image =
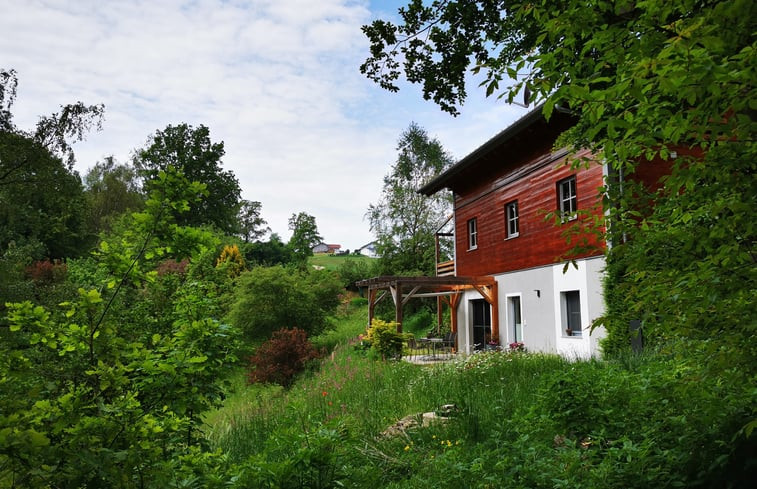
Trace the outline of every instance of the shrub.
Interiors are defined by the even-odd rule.
[[[341,280],[343,287],[349,290],[357,291],[357,287],[355,286],[355,282],[365,279],[374,275],[376,270],[374,265],[372,263],[356,259],[345,259],[343,263],[338,267],[337,271]]]
[[[52,261],[46,260],[41,261],[37,261],[25,268],[25,275],[30,279],[36,283],[46,283],[61,282],[66,279],[67,269],[67,265],[59,260]]]
[[[407,334],[397,332],[397,322],[386,322],[374,317],[366,333],[365,340],[370,344],[372,349],[382,356],[383,359],[390,358],[397,358],[401,357],[402,351]]]
[[[310,272],[276,266],[274,267],[258,267],[240,276],[239,283],[234,292],[234,301],[229,316],[230,322],[243,332],[248,340],[265,339],[282,326],[300,328],[313,337],[323,331],[327,325],[327,315],[335,310],[338,304],[338,294],[342,288],[329,272]]]
[[[232,245],[225,245],[222,250],[216,264],[217,267],[225,267],[227,274],[231,277],[239,276],[245,268],[245,260],[236,244]]]
[[[307,334],[304,330],[298,328],[282,329],[274,332],[272,338],[261,345],[250,359],[251,370],[248,375],[249,383],[275,383],[286,387],[290,386],[297,375],[303,371],[308,363],[319,356],[315,348],[307,338]]]
[[[159,277],[173,274],[178,275],[182,277],[185,276],[187,266],[189,263],[188,259],[178,261],[171,259],[169,259],[162,262],[157,266],[156,270]]]

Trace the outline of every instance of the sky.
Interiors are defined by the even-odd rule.
[[[314,216],[323,240],[353,250],[375,239],[364,216],[370,204],[379,202],[384,178],[397,158],[397,140],[412,121],[421,126],[458,161],[525,113],[524,109],[484,95],[474,79],[460,117],[449,116],[431,102],[423,100],[420,87],[402,83],[400,93],[387,92],[360,74],[359,67],[368,54],[368,42],[359,28],[375,19],[396,20],[400,0],[0,0],[0,67],[18,71],[18,93],[12,110],[17,127],[31,130],[41,115],[49,115],[67,103],[105,104],[105,120],[101,131],[88,134],[86,141],[75,144],[76,169],[81,174],[109,155],[122,163],[128,163],[135,149],[144,147],[150,135],[172,124],[207,125],[213,142],[224,142],[226,153],[221,164],[238,178],[244,199],[262,202],[262,215],[271,229],[285,240],[289,239],[288,218],[302,211]]]

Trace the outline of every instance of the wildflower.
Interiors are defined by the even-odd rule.
[[[322,394],[323,397],[325,397],[329,394],[325,391],[323,391]]]
[[[410,450],[410,446],[408,445],[407,444],[404,448],[404,451],[408,451]]]

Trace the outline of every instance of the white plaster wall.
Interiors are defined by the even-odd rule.
[[[505,346],[513,341],[507,301],[508,296],[517,295],[521,296],[521,308],[524,344],[531,351],[558,353],[570,358],[585,358],[599,353],[598,341],[606,335],[602,327],[590,334],[588,327],[592,321],[604,312],[604,303],[602,295],[601,280],[605,262],[603,256],[577,261],[578,268],[571,266],[563,273],[564,264],[558,264],[494,276],[498,283],[499,311],[499,343]],[[562,325],[560,292],[579,290],[581,305],[581,324],[584,329],[582,337],[565,336]],[[476,291],[468,291],[463,294],[458,310],[458,345],[462,352],[472,352],[472,341],[470,300],[482,298]]]
[[[590,333],[589,327],[592,321],[603,313],[604,309],[601,291],[601,271],[604,266],[604,257],[599,257],[585,260],[576,260],[576,266],[571,265],[565,270],[564,264],[557,264],[552,267],[554,283],[554,315],[555,335],[558,353],[569,358],[585,358],[599,354],[597,341],[602,332]],[[562,325],[561,292],[579,290],[581,316],[582,336],[566,336]]]

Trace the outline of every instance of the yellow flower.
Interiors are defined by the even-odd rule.
[[[404,448],[404,451],[408,451],[410,450],[410,446],[408,445],[407,444]]]

